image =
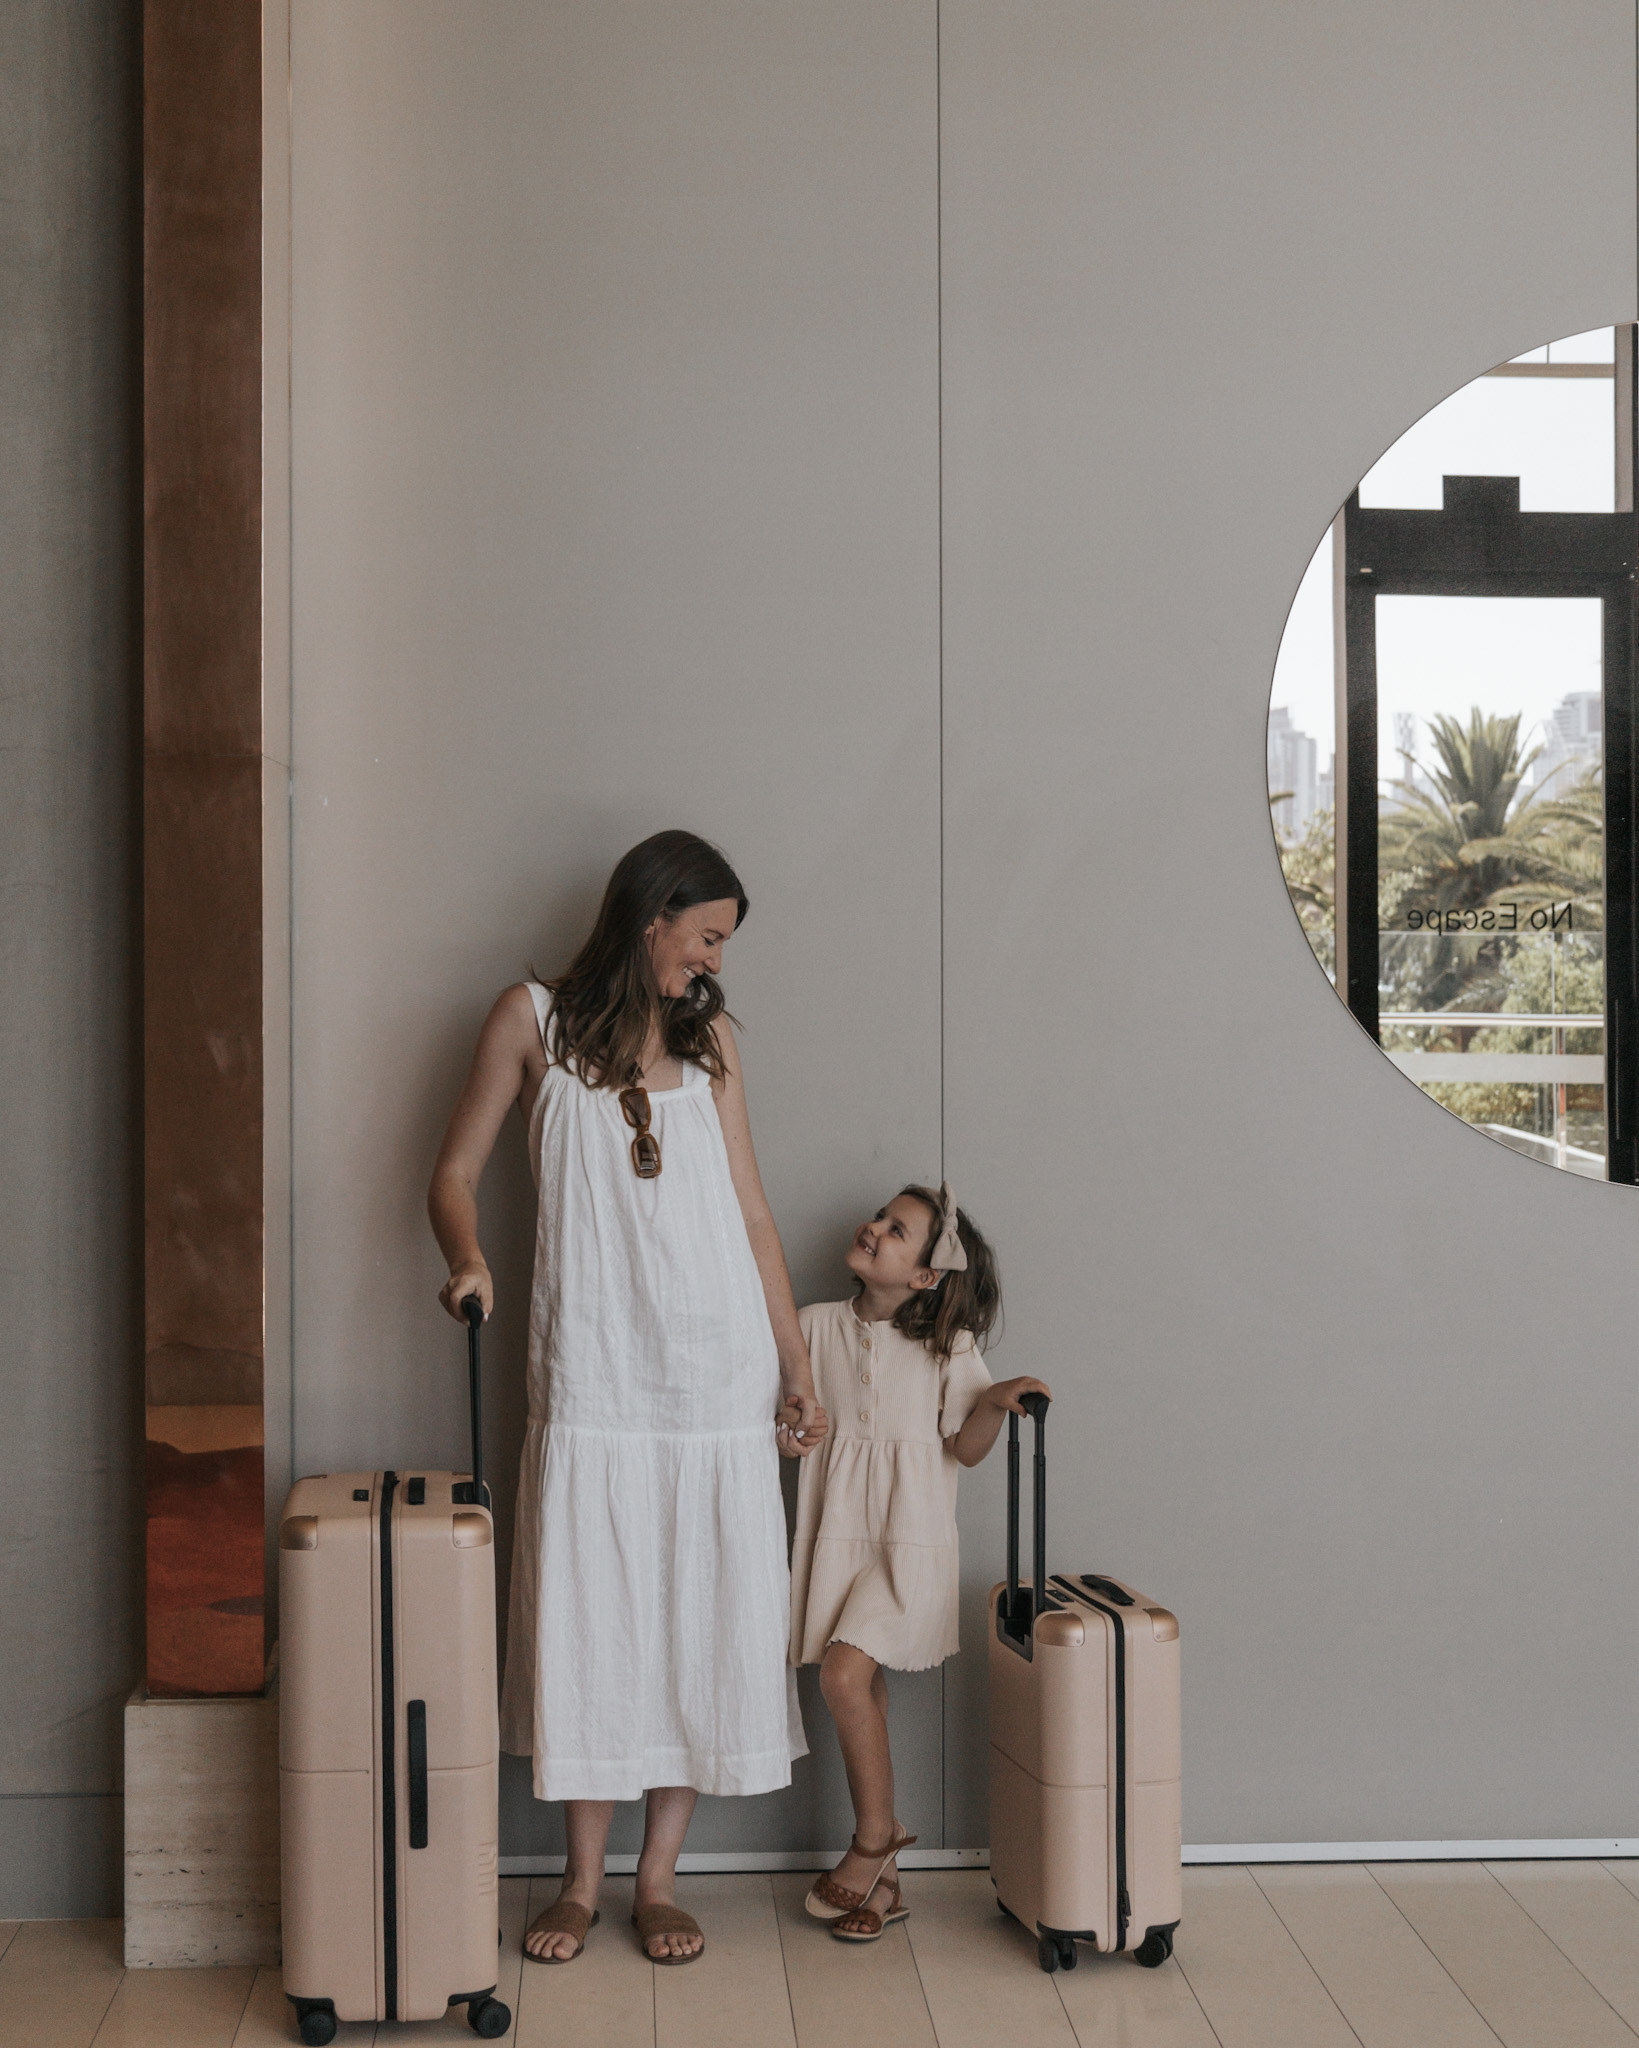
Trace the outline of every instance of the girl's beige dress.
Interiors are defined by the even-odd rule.
[[[830,1434],[801,1466],[792,1563],[791,1663],[817,1663],[832,1640],[849,1643],[887,1667],[908,1671],[935,1666],[958,1650],[959,1569],[955,1505],[959,1467],[950,1442],[991,1379],[970,1336],[965,1333],[947,1362],[885,1322],[863,1324],[850,1301],[808,1306],[799,1312],[820,1401],[830,1416]]]

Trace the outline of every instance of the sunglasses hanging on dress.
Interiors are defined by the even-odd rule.
[[[636,1133],[630,1147],[633,1166],[639,1178],[650,1179],[658,1177],[663,1169],[659,1142],[651,1128],[652,1113],[648,1091],[635,1080],[621,1091],[618,1099],[623,1116]]]

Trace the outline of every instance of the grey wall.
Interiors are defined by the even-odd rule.
[[[1417,414],[1486,366],[1550,336],[1635,316],[1634,13],[1616,0],[1127,7],[1084,0],[863,0],[843,6],[297,0],[294,15],[294,1409],[297,1465],[440,1459],[460,1442],[459,1334],[438,1320],[420,1191],[486,1003],[528,960],[559,961],[622,846],[672,820],[719,837],[747,875],[754,913],[727,959],[766,1174],[804,1296],[832,1293],[840,1230],[906,1174],[948,1170],[1001,1249],[1010,1313],[995,1368],[1053,1380],[1056,1553],[1143,1581],[1183,1617],[1188,1840],[1639,1835],[1630,1753],[1636,1641],[1627,1271],[1635,1197],[1539,1169],[1466,1132],[1383,1063],[1328,992],[1287,906],[1267,824],[1262,728],[1283,614],[1321,530],[1357,476]],[[944,1675],[899,1687],[906,1817],[928,1843],[984,1840],[979,1599],[999,1560],[1000,1460],[963,1482],[969,1652]],[[492,1347],[503,1472],[516,1448],[530,1193],[516,1130],[489,1175],[485,1225],[504,1291]],[[830,1738],[813,1712],[819,1757],[790,1796],[703,1814],[695,1847],[815,1845],[845,1832]],[[515,1782],[506,1848],[551,1842]]]
[[[14,0],[0,12],[0,1150],[0,1898],[0,1918],[114,1912],[119,1898],[119,1709],[140,1668],[140,1332],[138,1327],[136,782],[138,65],[137,10],[108,0]]]
[[[1184,1620],[1187,1841],[1216,1842],[1639,1835],[1632,1714],[1638,1681],[1631,1287],[1637,1197],[1510,1158],[1400,1080],[1333,998],[1287,908],[1267,824],[1263,728],[1274,656],[1294,585],[1334,509],[1382,448],[1451,388],[1543,338],[1634,317],[1634,11],[1625,4],[1273,4],[1234,9],[944,0],[947,905],[947,1125],[952,1175],[1002,1237],[1009,1290],[1008,1365],[1040,1367],[1060,1386],[1057,1547],[1158,1589]],[[953,1826],[981,1826],[975,1661],[951,1712]],[[996,1472],[964,1491],[963,1539],[974,1557],[994,1526]]]
[[[452,1461],[464,1445],[463,1340],[433,1299],[444,1273],[424,1219],[425,1179],[482,1017],[502,986],[566,960],[620,851],[664,823],[686,824],[723,842],[747,879],[753,913],[727,956],[762,1164],[805,1299],[840,1293],[835,1256],[863,1200],[938,1163],[939,881],[936,152],[931,0],[792,6],[487,4],[474,12],[414,0],[294,8],[294,324],[295,1454],[298,1466]],[[507,1518],[519,1440],[531,1201],[521,1128],[509,1124],[486,1185],[485,1237],[501,1290],[490,1334],[500,1505]],[[829,1757],[785,1800],[711,1802],[691,1837],[698,1848],[829,1839],[841,1780]],[[939,1825],[938,1675],[907,1688],[906,1796],[917,1822]],[[504,1851],[551,1845],[550,1818],[520,1793],[508,1812]]]

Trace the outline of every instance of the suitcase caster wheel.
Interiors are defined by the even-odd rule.
[[[298,2028],[301,2041],[310,2048],[324,2048],[336,2038],[337,2022],[334,2012],[326,2007],[312,2007],[298,2013]]]
[[[1064,1937],[1059,1944],[1059,1967],[1067,1972],[1077,1968],[1077,1948],[1073,1937]]]
[[[1050,1937],[1044,1936],[1038,1939],[1038,1959],[1041,1970],[1049,1974],[1055,1973],[1061,1965],[1058,1944]]]
[[[1134,1959],[1140,1965],[1147,1968],[1156,1968],[1169,1958],[1173,1949],[1172,1932],[1158,1929],[1150,1932],[1134,1952]]]
[[[504,2036],[511,2024],[512,2013],[504,2003],[491,1996],[469,2004],[467,2013],[468,2025],[481,2038],[495,2039]]]

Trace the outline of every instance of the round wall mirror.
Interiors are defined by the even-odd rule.
[[[1437,405],[1383,455],[1347,500],[1315,552],[1289,614],[1274,674],[1267,739],[1270,817],[1291,902],[1319,965],[1355,1018],[1411,1083],[1480,1133],[1526,1157],[1585,1177],[1635,1183],[1639,1173],[1639,707],[1636,697],[1634,599],[1639,526],[1634,507],[1635,328],[1624,326],[1576,334],[1499,365]]]

